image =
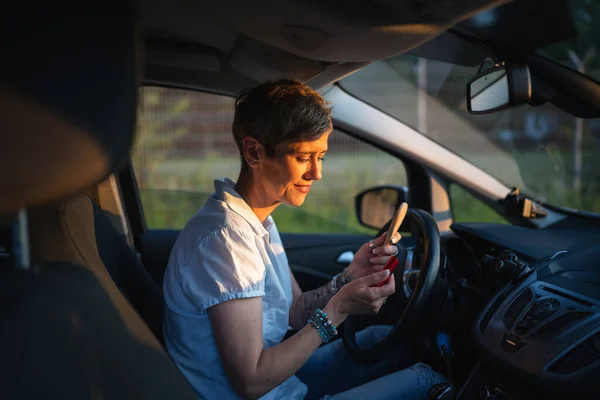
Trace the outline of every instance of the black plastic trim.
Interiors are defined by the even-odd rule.
[[[118,172],[118,180],[120,184],[125,209],[127,213],[132,234],[135,246],[138,251],[141,251],[142,247],[142,236],[147,230],[147,228],[142,204],[133,167],[129,159]]]

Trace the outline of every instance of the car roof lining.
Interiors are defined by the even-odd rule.
[[[236,0],[221,0],[217,2],[201,0],[139,0],[141,23],[146,45],[145,82],[235,94],[244,88],[263,81],[284,78],[294,78],[309,82],[316,88],[329,84],[368,63],[406,52],[442,33],[452,26],[477,12],[507,2],[504,0],[473,0],[454,2],[442,0],[397,2],[389,0],[333,0],[329,2],[289,0],[284,8],[277,0],[258,0],[251,2]]]

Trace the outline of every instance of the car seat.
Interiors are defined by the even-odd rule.
[[[121,274],[115,282],[99,258],[94,237],[97,219],[92,224],[93,206],[81,194],[118,168],[130,153],[136,121],[138,60],[141,51],[136,44],[134,9],[132,2],[112,0],[81,2],[58,0],[47,3],[17,3],[0,15],[0,38],[3,52],[0,73],[0,224],[5,232],[0,273],[0,397],[10,399],[166,399],[191,399],[197,396],[166,353],[147,324],[154,324],[143,308],[154,308],[155,295],[150,295],[143,306],[137,304],[141,317],[119,290],[119,284],[133,303],[143,302],[145,290],[131,285],[125,269],[117,268]]]

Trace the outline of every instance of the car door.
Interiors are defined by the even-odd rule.
[[[141,89],[142,105],[139,115],[137,143],[132,156],[133,172],[138,195],[134,205],[129,201],[128,214],[140,216],[137,242],[144,264],[160,285],[174,243],[180,231],[213,191],[213,179],[220,177],[237,178],[240,165],[239,154],[231,133],[235,99],[228,96],[170,88],[145,86]],[[357,249],[376,234],[376,230],[360,226],[355,211],[355,195],[369,187],[386,184],[407,185],[406,172],[402,161],[339,130],[334,130],[329,141],[329,150],[324,163],[323,179],[315,184],[304,205],[296,208],[282,204],[273,214],[284,245],[290,266],[303,290],[319,287],[348,265]],[[127,185],[126,180],[121,179],[122,185]]]

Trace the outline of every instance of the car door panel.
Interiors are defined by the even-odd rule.
[[[336,274],[341,272],[350,262],[337,262],[343,253],[348,261],[347,253],[354,253],[361,245],[373,237],[369,235],[331,234],[308,234],[282,233],[281,236],[290,266],[296,279],[303,290],[310,290],[323,285],[327,282]]]
[[[313,289],[325,283],[342,270],[350,263],[337,261],[341,254],[350,252],[353,254],[362,244],[371,239],[370,235],[320,234],[290,234],[282,233],[281,236],[291,269],[303,290]],[[144,264],[157,283],[162,286],[163,277],[171,251],[180,231],[163,229],[159,230],[148,230],[141,237],[141,256]]]
[[[348,256],[353,255],[365,243],[374,237],[367,235],[337,234],[312,234],[280,233],[290,267],[302,290],[312,290],[325,284],[335,275],[348,266],[351,260]],[[164,273],[169,260],[171,251],[181,230],[158,229],[160,230],[147,230],[141,237],[141,255],[142,261],[155,281],[162,287]],[[414,246],[414,241],[410,236],[401,240],[402,246]],[[347,256],[345,262],[341,262],[340,255]]]
[[[181,230],[167,229],[158,229],[156,230],[149,230],[144,233],[141,238],[141,255],[142,261],[153,278],[162,289],[162,284],[165,270],[168,263],[171,251]]]

